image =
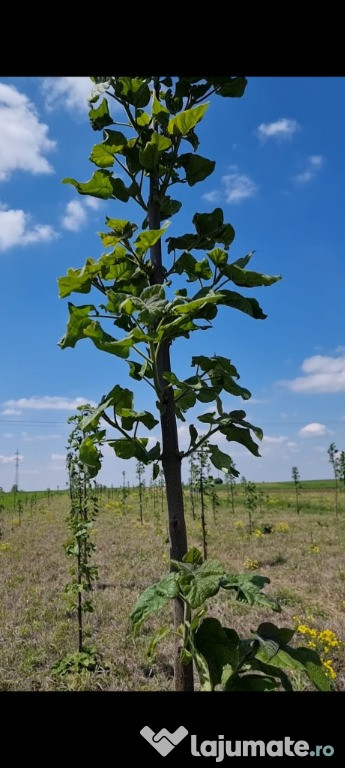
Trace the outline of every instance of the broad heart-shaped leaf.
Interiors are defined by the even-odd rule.
[[[268,316],[265,315],[256,299],[244,297],[240,294],[222,288],[221,292],[222,296],[218,299],[218,304],[228,306],[241,311],[255,319],[264,319]]]
[[[239,659],[238,647],[239,645],[239,638],[236,632],[231,629],[225,629],[217,619],[213,618],[205,618],[201,623],[194,635],[193,641],[198,654],[201,654],[207,665],[209,673],[207,689],[212,690],[221,682],[223,670],[225,665],[230,665],[233,669],[237,666]]]
[[[201,552],[196,547],[192,547],[183,557],[182,560],[184,563],[188,563],[197,566],[201,565],[203,562],[203,560]]]
[[[210,292],[209,295],[205,296],[202,298],[193,299],[185,303],[174,306],[173,310],[175,314],[192,314],[198,310],[202,307],[207,304],[216,304],[221,296],[221,294],[213,293]]]
[[[228,256],[227,252],[222,249],[218,248],[216,248],[211,251],[208,252],[207,255],[215,266],[220,267],[220,268],[227,263],[228,257]]]
[[[159,423],[150,412],[147,411],[137,412],[131,409],[127,409],[123,408],[121,412],[122,427],[126,430],[132,430],[134,424],[139,422],[144,424],[150,431],[153,427]]]
[[[261,591],[264,585],[270,581],[267,577],[262,577],[257,575],[245,574],[229,574],[224,576],[221,583],[221,588],[228,590],[235,591],[236,599],[241,602],[245,602],[251,605],[261,605],[267,607],[275,611],[280,612],[280,607],[275,600],[266,595]]]
[[[219,431],[226,436],[227,441],[232,441],[237,442],[244,446],[255,456],[260,457],[258,446],[253,440],[250,433],[250,429],[238,427],[234,424],[230,424],[229,426],[220,426]]]
[[[154,131],[153,130],[150,140],[146,144],[144,148],[139,151],[139,160],[143,168],[149,171],[155,169],[159,163],[160,155],[165,151],[171,147],[171,140],[167,137]]]
[[[93,277],[86,272],[82,275],[82,270],[77,269],[77,271],[71,268],[67,270],[67,275],[59,278],[58,277],[59,297],[64,298],[68,296],[73,292],[82,293],[87,293],[90,291]]]
[[[209,451],[210,459],[213,465],[214,466],[222,471],[227,474],[229,473],[236,476],[236,469],[234,473],[233,463],[231,457],[224,453],[215,445],[209,444]]]
[[[201,105],[200,105],[182,112],[170,119],[167,127],[167,131],[170,135],[179,136],[184,136],[189,133],[190,130],[194,128],[197,123],[202,119],[210,103],[206,103]]]
[[[201,279],[209,280],[212,276],[212,271],[206,258],[201,261],[197,261],[193,255],[186,250],[176,261],[172,271],[178,274],[182,274],[184,271],[188,276],[190,282],[191,282]]]
[[[287,645],[282,645],[274,656],[270,657],[266,650],[264,642],[256,652],[255,657],[264,663],[268,663],[274,667],[278,667],[282,669],[294,669],[304,671],[317,689],[326,691],[331,689],[330,682],[324,672],[318,654],[314,651],[308,648],[293,648]]]
[[[209,560],[204,563],[198,568],[192,572],[181,575],[179,582],[181,591],[188,603],[193,609],[199,607],[207,599],[219,591],[220,584],[224,574],[224,569],[220,562],[215,560]]]
[[[105,394],[98,406],[88,415],[81,421],[81,429],[85,431],[91,425],[95,425],[99,420],[103,412],[109,407],[113,407],[115,415],[121,415],[123,409],[131,409],[133,406],[133,392],[126,388],[122,388],[120,385],[116,385],[106,396]]]
[[[278,667],[275,667],[265,663],[256,658],[252,658],[250,661],[250,665],[251,669],[258,670],[265,674],[279,679],[285,691],[292,691],[293,687],[291,683],[287,674],[283,670]]]
[[[85,338],[84,330],[90,325],[89,313],[95,309],[94,305],[84,305],[77,307],[70,302],[68,303],[69,317],[65,336],[60,340],[59,345],[61,349],[68,347],[75,347],[75,345],[80,339]]]
[[[212,213],[195,213],[193,217],[193,223],[195,226],[200,243],[197,247],[208,248],[212,248],[216,242],[221,243],[227,248],[230,246],[235,236],[235,232],[233,228],[230,224],[224,224],[224,215],[221,208],[216,208]]]
[[[133,340],[128,336],[121,340],[117,340],[103,330],[103,329],[97,320],[89,323],[84,329],[84,336],[90,338],[98,349],[125,359],[129,356],[131,346],[133,346]]]
[[[277,641],[279,645],[284,645],[289,643],[295,633],[294,629],[284,627],[280,628],[270,622],[264,622],[259,625],[257,632],[262,638],[266,638],[273,639]]]
[[[61,183],[68,183],[74,186],[81,195],[89,195],[103,199],[108,199],[113,196],[114,193],[112,181],[112,177],[109,171],[105,170],[96,171],[88,182],[79,182],[72,178],[64,178]]]
[[[108,227],[112,229],[112,234],[124,240],[131,238],[134,233],[138,228],[136,224],[126,220],[122,220],[106,217],[105,222]]]
[[[127,139],[121,132],[113,131],[108,131],[106,140],[103,142],[94,146],[89,158],[91,162],[95,163],[99,168],[105,168],[113,166],[114,162],[114,155],[118,152],[120,152],[127,143]]]
[[[179,594],[178,577],[177,573],[170,573],[159,582],[149,587],[140,595],[134,608],[130,615],[130,617],[135,634],[136,634],[147,617],[153,613],[158,611],[168,603],[172,599],[176,598]]]
[[[186,175],[186,180],[189,186],[193,186],[197,183],[202,181],[210,175],[214,170],[215,166],[215,162],[208,159],[192,153],[186,153],[179,156],[178,164],[184,168]]]
[[[237,674],[229,677],[225,685],[225,691],[231,692],[246,691],[250,692],[255,691],[266,691],[273,690],[278,687],[279,683],[272,676],[248,673],[244,675]]]
[[[99,451],[95,446],[93,437],[87,436],[81,444],[79,452],[80,459],[83,463],[87,465],[88,471],[91,478],[96,476],[101,468],[101,464]]]
[[[281,276],[270,276],[252,271],[246,270],[235,264],[226,264],[221,267],[221,272],[239,287],[248,287],[269,286],[281,280]]]
[[[208,77],[207,82],[217,89],[216,93],[221,96],[226,97],[241,97],[243,94],[247,84],[247,79],[244,77]]]
[[[109,446],[113,448],[117,457],[124,459],[136,458],[146,464],[147,462],[147,455],[146,446],[148,442],[148,438],[131,438],[130,437],[113,440],[108,441]]]
[[[95,130],[101,130],[105,127],[113,123],[113,120],[109,112],[108,103],[105,97],[97,109],[91,108],[89,112],[89,116],[91,123],[92,128]]]
[[[126,100],[131,104],[138,108],[143,108],[149,103],[151,94],[148,84],[148,79],[136,77],[133,78],[120,76],[121,77],[116,77],[116,84],[115,91],[117,96]]]
[[[164,227],[158,230],[149,230],[139,233],[134,243],[137,251],[141,255],[147,252],[148,249],[156,244],[165,233],[168,226],[169,226],[170,222],[165,222]]]

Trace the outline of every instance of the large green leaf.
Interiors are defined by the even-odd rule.
[[[224,289],[221,290],[222,297],[219,298],[218,303],[227,306],[237,309],[256,319],[264,319],[268,316],[265,315],[256,299],[244,297],[240,294]]]
[[[94,443],[94,438],[87,436],[81,444],[79,453],[80,459],[83,463],[87,465],[90,477],[96,476],[101,468],[101,464],[99,452]]]
[[[233,227],[229,224],[224,224],[224,215],[221,208],[217,208],[211,213],[195,213],[193,217],[193,223],[195,226],[199,240],[198,248],[213,248],[215,243],[222,243],[226,248],[230,246],[234,238],[235,234]]]
[[[230,665],[232,669],[236,668],[239,660],[238,645],[239,647],[239,639],[237,633],[231,629],[225,629],[217,619],[213,618],[205,618],[201,623],[194,635],[193,641],[198,653],[202,655],[207,664],[209,672],[209,679],[212,691],[221,682],[223,671],[225,665]]]
[[[221,272],[233,281],[238,287],[248,287],[269,286],[281,280],[281,276],[272,276],[266,275],[252,271],[246,270],[235,264],[227,264],[221,267]]]
[[[109,334],[105,332],[98,321],[91,321],[84,329],[84,336],[90,338],[98,349],[115,355],[122,358],[128,358],[130,351],[130,347],[134,345],[132,339],[128,336],[121,340],[117,340]]]
[[[155,169],[159,161],[160,155],[171,146],[171,140],[167,137],[154,131],[150,139],[146,144],[144,148],[139,151],[139,159],[142,167],[149,171]]]
[[[92,128],[95,130],[101,130],[105,127],[113,123],[113,120],[109,112],[108,103],[105,97],[97,108],[91,108],[89,112],[89,116],[91,123]]]
[[[90,155],[90,161],[102,168],[112,167],[114,163],[114,155],[118,152],[120,152],[127,143],[127,139],[121,132],[115,131],[108,131],[106,140],[103,142],[94,146]]]
[[[225,97],[241,97],[243,94],[247,84],[247,79],[244,77],[208,77],[207,79],[208,83],[218,90],[215,91],[219,95]]]
[[[136,250],[142,254],[146,253],[148,249],[156,244],[165,233],[168,226],[169,226],[169,222],[166,222],[164,227],[158,230],[152,230],[152,229],[139,233],[134,243]]]
[[[149,103],[151,95],[147,82],[148,78],[133,77],[133,78],[121,76],[116,78],[116,87],[115,89],[116,95],[138,108],[143,108]]]
[[[229,692],[248,691],[248,692],[257,691],[266,691],[273,690],[278,687],[279,683],[272,676],[248,673],[250,674],[241,675],[237,674],[229,677],[225,685],[225,690]]]
[[[178,164],[184,168],[186,175],[186,179],[189,186],[193,186],[197,183],[202,181],[210,175],[214,170],[215,166],[215,162],[194,154],[192,153],[185,153],[179,157]]]
[[[176,573],[170,573],[159,582],[149,587],[140,595],[134,608],[130,615],[133,628],[136,634],[148,616],[164,607],[170,600],[177,597],[179,593],[178,582],[178,577]]]
[[[222,471],[227,474],[233,474],[233,463],[231,457],[224,453],[215,445],[209,444],[209,451],[210,459],[213,465],[214,466]]]
[[[220,426],[219,431],[226,436],[227,441],[233,441],[239,443],[245,447],[255,456],[260,457],[258,446],[253,440],[250,433],[250,429],[238,427],[234,423],[226,426]]]
[[[75,347],[75,345],[80,339],[85,338],[85,330],[90,324],[89,312],[96,309],[93,305],[84,305],[77,307],[70,302],[68,303],[69,317],[65,336],[60,340],[59,345],[61,349],[65,349],[67,347]]]
[[[167,130],[170,135],[179,136],[185,136],[203,117],[210,103],[206,103],[181,112],[177,115],[169,120]]]
[[[120,385],[116,385],[106,396],[105,394],[98,406],[88,415],[82,420],[81,427],[84,431],[91,425],[96,424],[104,411],[109,407],[113,407],[115,415],[120,415],[124,409],[132,409],[133,405],[133,392],[126,388],[122,388]]]
[[[113,448],[117,457],[123,459],[135,458],[139,461],[141,461],[146,464],[147,462],[147,455],[146,446],[148,442],[148,438],[129,438],[122,438],[108,441],[109,446]]]
[[[219,561],[213,560],[208,560],[193,572],[180,576],[180,588],[187,601],[193,609],[199,607],[205,600],[218,592],[224,573],[223,567]]]
[[[132,409],[128,409],[124,408],[121,412],[122,425],[123,429],[128,430],[132,430],[134,424],[138,422],[143,424],[150,430],[159,423],[150,412],[146,411],[137,412]]]
[[[193,314],[197,310],[207,304],[214,304],[218,302],[221,294],[215,293],[210,293],[209,295],[199,299],[193,299],[183,304],[180,304],[174,307],[174,314]]]
[[[64,298],[68,296],[73,292],[82,293],[87,293],[90,291],[92,282],[92,276],[86,271],[77,269],[77,271],[71,268],[67,270],[67,275],[58,278],[59,296],[60,298]]]
[[[112,177],[109,171],[105,170],[101,170],[99,171],[95,171],[91,179],[87,183],[79,182],[72,178],[64,178],[61,183],[68,183],[74,186],[81,195],[89,195],[103,199],[108,199],[113,196],[113,190]]]

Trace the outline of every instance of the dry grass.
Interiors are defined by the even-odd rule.
[[[0,690],[171,690],[173,686],[170,645],[161,646],[155,665],[150,666],[145,655],[151,631],[161,623],[157,617],[148,623],[139,639],[134,642],[130,632],[128,616],[140,592],[163,575],[168,567],[168,548],[165,515],[154,513],[148,491],[145,498],[143,527],[138,520],[138,494],[133,490],[124,515],[115,492],[114,501],[103,495],[95,532],[97,548],[95,560],[99,565],[99,581],[93,597],[95,612],[85,620],[90,636],[87,641],[101,651],[104,670],[94,673],[70,674],[63,678],[54,678],[51,673],[52,664],[77,648],[76,616],[69,611],[62,591],[68,580],[69,563],[62,546],[66,537],[67,493],[53,494],[49,505],[43,494],[38,500],[36,509],[31,516],[29,503],[25,505],[21,523],[12,515],[8,497],[4,520],[4,534],[0,542]],[[209,557],[218,557],[231,572],[245,571],[243,563],[248,558],[259,562],[258,572],[272,579],[267,591],[281,600],[282,614],[276,614],[231,602],[225,593],[211,601],[210,614],[218,617],[241,633],[248,633],[262,621],[275,621],[281,626],[295,626],[294,616],[315,629],[332,629],[344,642],[345,610],[345,513],[342,508],[336,521],[332,510],[333,496],[328,488],[304,490],[301,515],[295,513],[293,490],[289,485],[282,489],[271,485],[268,505],[256,519],[257,524],[285,522],[290,528],[285,532],[275,531],[258,538],[246,532],[246,514],[242,504],[242,493],[237,489],[235,515],[231,513],[224,489],[220,492],[222,500],[215,525],[209,503],[207,514],[209,534]],[[343,645],[332,657],[337,674],[336,689],[345,690],[345,662]],[[188,500],[186,501],[189,545],[201,546],[201,532],[199,520],[192,521]],[[169,622],[171,614],[167,611],[160,621]],[[242,521],[243,528],[236,527],[236,521]],[[306,683],[299,681],[302,690]]]

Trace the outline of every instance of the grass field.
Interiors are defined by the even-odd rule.
[[[150,620],[139,638],[134,641],[129,628],[129,614],[142,590],[160,578],[168,569],[168,551],[165,504],[158,490],[154,511],[151,491],[145,490],[143,527],[139,521],[138,491],[134,489],[127,498],[125,511],[121,502],[121,489],[111,492],[103,491],[100,500],[100,513],[95,526],[94,537],[97,547],[94,560],[99,566],[99,577],[93,597],[94,613],[85,619],[90,635],[87,641],[102,654],[103,669],[96,673],[85,672],[56,678],[51,673],[52,664],[77,648],[77,619],[67,605],[63,590],[69,579],[70,563],[64,552],[63,543],[67,537],[66,521],[69,499],[67,492],[52,493],[49,500],[44,492],[37,493],[35,502],[31,501],[33,494],[17,493],[22,502],[22,515],[13,509],[13,494],[5,494],[0,552],[0,690],[168,690],[173,689],[172,646],[168,643],[160,645],[156,662],[150,665],[145,654],[151,631],[169,620],[169,610],[161,617]],[[330,628],[341,642],[327,651],[336,675],[334,689],[345,690],[345,501],[343,491],[339,496],[339,516],[335,518],[333,485],[331,481],[303,482],[300,501],[301,513],[296,515],[294,489],[291,483],[262,484],[263,496],[260,509],[255,515],[255,530],[267,523],[276,526],[271,534],[247,534],[247,515],[243,505],[242,489],[236,485],[234,515],[224,485],[219,492],[220,503],[215,523],[209,499],[206,513],[207,517],[209,557],[218,557],[231,572],[242,572],[257,564],[257,572],[272,579],[266,591],[279,599],[283,610],[280,614],[231,602],[225,592],[210,602],[210,613],[241,633],[248,633],[262,621],[272,621],[282,626],[302,625],[320,632]],[[201,529],[197,504],[197,519],[192,519],[188,489],[185,493],[189,545],[201,546]],[[295,685],[300,691],[309,688],[304,680],[295,678]],[[312,635],[297,633],[296,642],[306,642]]]

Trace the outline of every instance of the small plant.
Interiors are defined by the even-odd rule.
[[[140,523],[143,524],[143,489],[144,485],[143,484],[143,480],[144,472],[145,468],[143,463],[139,461],[136,466],[136,475],[138,479],[139,504],[140,519]]]
[[[299,503],[299,494],[301,486],[300,483],[300,477],[298,469],[295,465],[293,468],[292,466],[292,478],[294,482],[295,487],[296,501],[296,511],[299,515],[300,512]]]
[[[150,658],[154,658],[157,644],[169,635],[174,634],[180,642],[179,657],[182,664],[189,664],[193,661],[203,691],[212,691],[220,687],[225,691],[254,690],[266,691],[282,687],[286,690],[292,690],[293,684],[288,676],[294,669],[306,675],[317,690],[330,690],[330,683],[318,655],[311,647],[294,648],[289,644],[295,633],[294,629],[280,628],[268,622],[260,624],[257,630],[251,632],[251,637],[240,638],[235,630],[223,626],[217,618],[207,617],[207,601],[221,590],[225,590],[235,599],[252,605],[269,607],[274,610],[280,610],[279,605],[261,591],[270,579],[258,575],[244,574],[227,574],[219,560],[203,561],[201,553],[193,547],[184,557],[182,562],[172,561],[172,565],[176,570],[163,577],[161,581],[149,587],[141,594],[131,615],[132,624],[135,636],[148,617],[162,608],[171,600],[180,598],[184,607],[184,621],[175,631],[166,626],[161,627],[152,637],[148,650]]]
[[[332,442],[329,447],[327,451],[329,458],[329,462],[331,463],[333,470],[335,482],[335,513],[338,517],[338,487],[339,465],[339,461],[336,456],[338,452],[335,443]]]
[[[259,567],[259,563],[256,559],[250,558],[249,557],[245,559],[243,563],[243,567],[248,570],[257,570]]]
[[[232,472],[225,474],[225,478],[227,494],[227,502],[228,504],[231,498],[231,510],[233,514],[235,513],[234,498],[235,483],[235,479],[234,475],[237,473],[236,466],[230,456],[230,465]]]
[[[205,472],[208,472],[210,466],[208,452],[209,445],[206,440],[201,449],[196,453],[199,460],[198,474],[200,503],[201,521],[202,543],[204,560],[207,560],[207,538],[208,534],[205,513],[206,506],[205,495]]]
[[[88,653],[83,644],[83,615],[93,611],[93,606],[90,598],[93,582],[98,577],[98,568],[90,562],[95,546],[91,537],[94,521],[98,513],[98,502],[97,493],[92,493],[91,480],[92,474],[89,467],[85,462],[87,447],[87,443],[81,424],[83,419],[90,410],[88,406],[82,406],[78,408],[79,413],[67,420],[75,424],[68,441],[68,451],[66,460],[70,483],[70,511],[67,522],[70,533],[70,537],[64,546],[67,555],[73,559],[73,564],[70,571],[72,578],[70,583],[66,586],[65,591],[72,601],[77,601],[78,635],[78,654]]]
[[[244,506],[246,507],[248,515],[248,529],[250,535],[253,531],[253,516],[257,509],[258,503],[258,496],[256,484],[246,480],[246,478],[242,477],[242,483],[244,494]]]
[[[63,677],[70,673],[79,673],[85,670],[86,671],[92,672],[103,669],[100,662],[101,657],[94,646],[90,647],[84,647],[82,651],[78,651],[67,655],[60,661],[53,664],[51,668],[53,676],[61,676]]]

